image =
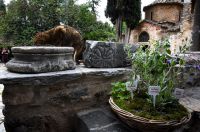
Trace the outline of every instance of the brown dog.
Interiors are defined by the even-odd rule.
[[[74,60],[78,63],[79,63],[78,60],[81,56],[84,48],[84,43],[80,34],[77,30],[72,27],[63,25],[59,25],[61,26],[57,26],[49,30],[42,32],[37,33],[34,38],[34,44],[37,45],[47,45],[62,46],[73,47],[74,49]]]

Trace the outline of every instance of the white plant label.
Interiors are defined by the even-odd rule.
[[[159,95],[161,89],[160,86],[149,86],[148,93],[148,94],[154,96]]]
[[[160,86],[149,86],[148,93],[148,94],[153,96],[153,104],[155,108],[156,100],[156,96],[159,95],[161,89]]]
[[[126,82],[126,88],[129,92],[130,90],[131,96],[132,100],[133,98],[133,91],[134,91],[138,88],[136,87],[129,81],[130,82]]]
[[[184,89],[176,88],[174,92],[174,96],[178,99],[182,98],[184,94]]]
[[[135,86],[137,90],[138,87],[138,84],[140,80],[140,75],[137,75],[135,80],[135,78],[132,79],[134,80],[133,82],[134,88]]]
[[[134,91],[138,88],[134,86],[135,85],[130,82],[126,82],[126,87],[128,91],[132,90],[130,91]]]

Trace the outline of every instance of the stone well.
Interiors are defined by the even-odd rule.
[[[50,72],[55,71],[68,70],[75,69],[75,63],[73,60],[73,53],[74,49],[71,47],[36,47],[28,46],[26,47],[14,47],[12,48],[12,52],[14,56],[14,59],[13,59],[6,64],[6,68],[7,67],[9,71],[23,73],[33,73]]]

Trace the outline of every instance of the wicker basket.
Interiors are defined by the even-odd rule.
[[[191,117],[191,113],[189,111],[187,117],[183,117],[180,121],[166,121],[152,120],[138,116],[135,115],[118,107],[114,102],[112,98],[110,98],[109,101],[110,104],[112,109],[120,118],[120,119],[131,127],[139,130],[143,132],[162,132],[160,131],[165,132],[171,131],[173,130],[181,127],[181,126],[186,124],[190,121]]]

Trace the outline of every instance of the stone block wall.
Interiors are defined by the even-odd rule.
[[[182,75],[181,79],[179,83],[179,86],[178,87],[186,89],[189,89],[195,87],[200,87],[200,80],[199,82],[200,78],[200,70],[199,66],[193,65],[189,65],[185,67],[184,67],[182,71]]]
[[[0,83],[4,84],[5,87],[3,93],[3,102],[5,106],[3,113],[5,117],[5,122],[4,124],[7,132],[71,132],[74,130],[74,126],[76,119],[74,115],[77,111],[93,107],[97,107],[103,104],[107,103],[109,95],[111,88],[111,83],[117,81],[122,81],[127,80],[130,69],[123,68],[109,69],[91,69],[80,67],[75,70],[71,70],[58,72],[54,72],[38,74],[23,74],[11,73],[5,70],[0,72]]]
[[[182,6],[177,4],[176,6],[176,4],[172,5],[173,4],[170,4],[166,5],[157,5],[151,8],[149,8],[146,10],[145,11],[145,19],[151,20],[151,14],[152,16],[152,20],[155,21],[159,22],[166,21],[176,23],[180,21],[180,19],[182,12],[182,8],[183,8]],[[162,15],[160,14],[162,11]]]
[[[179,67],[180,71],[181,69],[181,74],[179,74],[179,80],[177,81],[178,85],[177,87],[187,89],[195,88],[196,87],[200,87],[200,80],[199,82],[200,78],[200,52],[188,52],[186,53],[181,55],[184,59],[186,63],[185,66],[181,67],[181,68]],[[198,94],[200,93],[195,93]]]
[[[145,22],[140,23],[138,27],[136,27],[133,31],[132,29],[129,41],[131,43],[138,43],[139,41],[139,35],[143,32],[147,32],[149,35],[149,40],[159,40],[164,36],[162,32],[162,28],[159,26],[152,24],[149,23],[144,21]]]

